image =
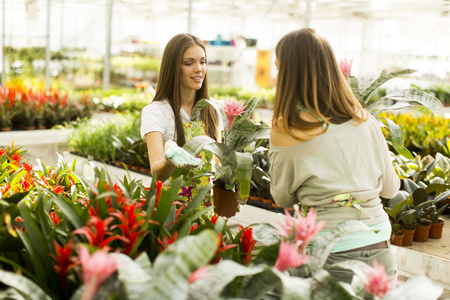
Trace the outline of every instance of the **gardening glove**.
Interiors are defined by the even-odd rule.
[[[179,168],[185,168],[192,169],[201,168],[203,165],[203,160],[193,156],[183,148],[178,146],[174,141],[170,140],[165,143],[165,159],[168,164],[173,165]]]

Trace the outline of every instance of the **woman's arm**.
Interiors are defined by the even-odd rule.
[[[146,142],[148,151],[149,160],[151,168],[151,172],[152,176],[156,176],[156,180],[164,181],[170,177],[175,169],[175,166],[169,164],[165,159],[164,154],[164,150],[163,137],[162,133],[157,131],[146,133],[145,138]]]

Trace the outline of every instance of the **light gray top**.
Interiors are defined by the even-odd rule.
[[[291,147],[277,147],[271,144],[269,154],[271,165],[269,172],[271,176],[271,193],[276,203],[282,207],[291,207],[298,202],[313,207],[318,213],[317,220],[325,220],[326,224],[323,230],[328,230],[344,220],[361,220],[367,225],[378,224],[388,219],[379,197],[392,198],[397,194],[400,186],[400,181],[394,170],[387,144],[377,120],[370,114],[368,120],[359,125],[353,120],[339,125],[310,140],[301,142]],[[356,199],[362,201],[361,206],[366,210],[367,214],[353,207],[340,207],[332,200],[336,195],[349,193]]]

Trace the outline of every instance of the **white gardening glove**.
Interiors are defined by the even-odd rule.
[[[195,157],[181,147],[179,147],[174,141],[170,140],[165,143],[165,158],[166,162],[179,168],[190,168],[188,169],[200,168],[203,164],[203,160]]]

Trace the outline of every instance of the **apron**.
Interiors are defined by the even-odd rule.
[[[210,176],[204,176],[193,179],[198,172],[207,171],[212,171],[212,163],[213,155],[204,151],[201,151],[198,157],[204,161],[204,164],[201,170],[190,170],[187,176],[184,177],[182,185],[183,186],[179,191],[177,200],[182,202],[186,205],[197,195],[198,191],[211,184]],[[184,132],[187,141],[196,136],[206,135],[205,125],[203,121],[191,121],[183,124]],[[210,190],[205,197],[198,209],[200,210],[209,207],[207,214],[212,216],[213,212],[212,190]],[[172,180],[171,177],[164,182],[164,187],[168,188]]]

